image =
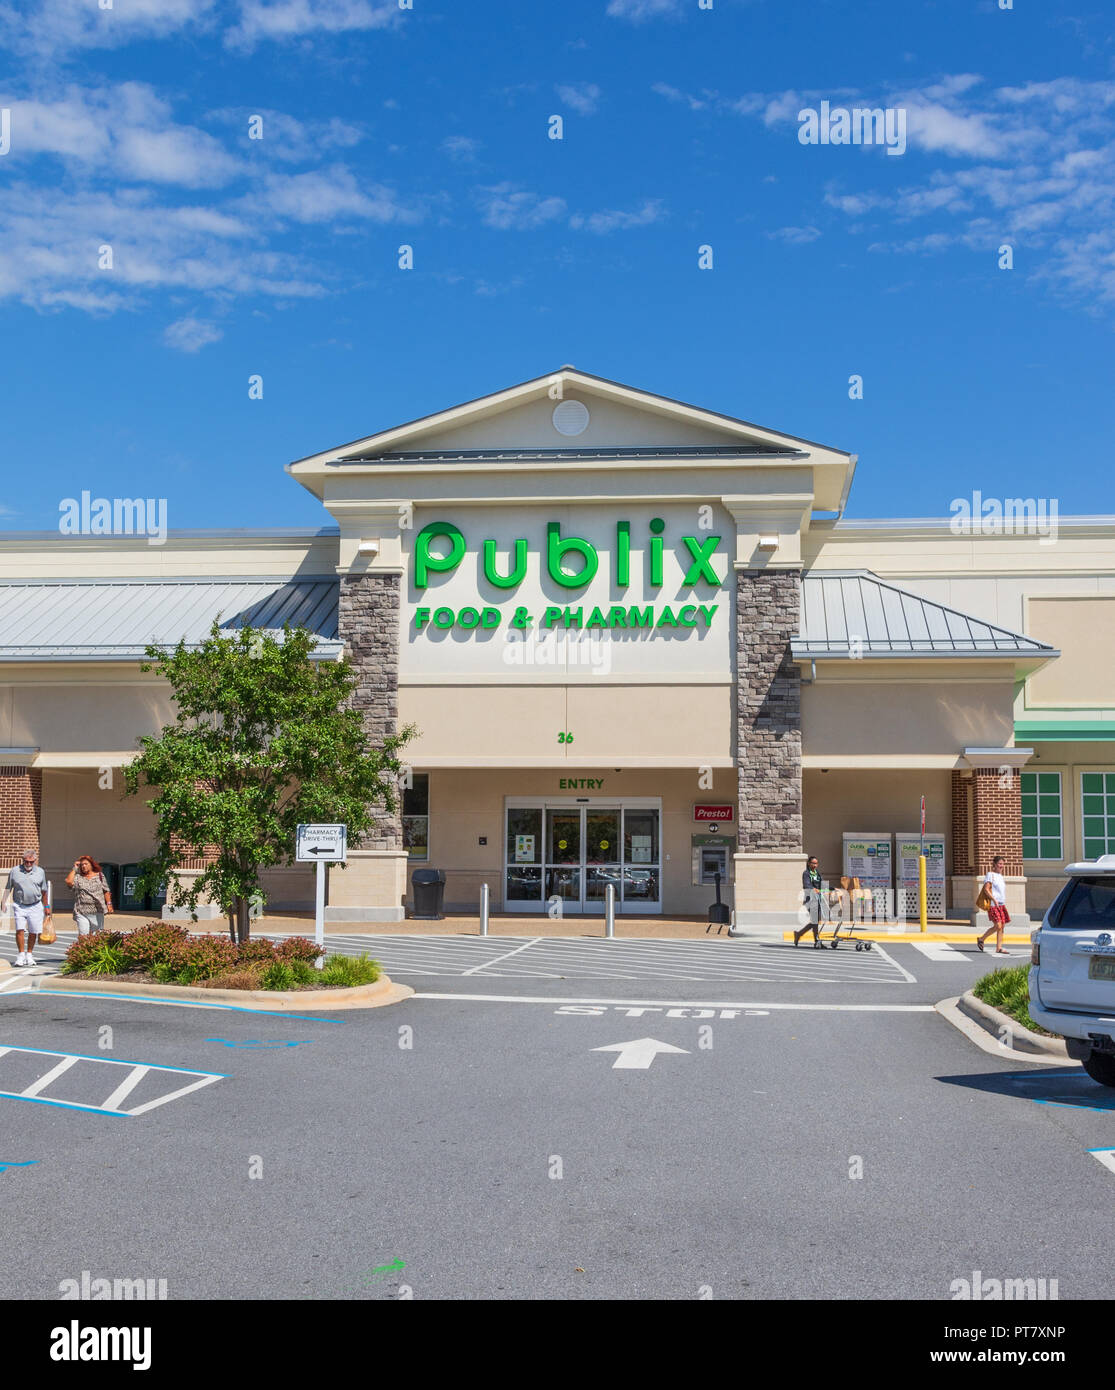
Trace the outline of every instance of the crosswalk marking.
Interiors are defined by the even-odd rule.
[[[3,1080],[3,1059],[17,1055],[57,1059],[54,1064],[22,1090],[0,1089],[0,1097],[124,1117],[135,1117],[222,1079],[228,1074],[209,1073],[190,1068],[171,1067],[100,1057],[95,1057],[0,1044],[0,1081]],[[102,1104],[95,1104],[42,1094],[78,1062],[91,1063],[103,1068],[128,1068],[127,1074],[115,1086]],[[185,1084],[130,1109],[121,1108],[122,1104],[143,1080],[152,1073],[173,1077],[191,1078]],[[119,1072],[110,1072],[103,1077],[109,1086],[117,1077]]]
[[[1110,1171],[1115,1173],[1115,1149],[1107,1148],[1101,1149],[1093,1149],[1089,1151],[1100,1163]]]
[[[925,943],[911,942],[912,947],[933,962],[955,962],[962,954],[949,944],[929,942]]]

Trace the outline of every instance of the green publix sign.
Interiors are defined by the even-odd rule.
[[[586,620],[584,607],[546,606],[537,624],[541,628],[708,628],[719,605],[688,603],[676,610],[670,605],[592,607]],[[545,552],[546,572],[554,584],[571,591],[583,589],[596,577],[600,568],[600,553],[590,542],[576,536],[562,536],[559,522],[548,522]],[[458,526],[438,520],[425,526],[415,537],[413,576],[417,590],[428,588],[431,576],[454,572],[467,554],[467,540]],[[489,606],[481,608],[416,607],[414,618],[415,629],[492,629],[503,621],[501,610]],[[526,578],[530,545],[525,538],[515,539],[505,573],[497,566],[497,541],[486,538],[481,545],[482,575],[494,588],[511,591]],[[681,585],[692,589],[700,582],[717,591],[723,582],[712,566],[722,536],[682,536],[687,566]],[[645,558],[645,586],[653,590],[663,584],[665,521],[652,518]],[[629,587],[631,571],[631,526],[629,521],[617,521],[611,580],[618,589]],[[517,607],[508,625],[523,630],[534,625],[534,617],[525,607]],[[439,555],[430,547],[433,541],[449,541],[448,553]],[[564,566],[568,560],[579,561],[579,568],[572,572]]]

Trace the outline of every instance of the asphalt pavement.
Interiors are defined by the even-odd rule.
[[[1115,1095],[1074,1068],[1039,1067],[983,1052],[932,1009],[938,999],[960,993],[995,962],[971,950],[936,959],[904,943],[865,953],[817,951],[774,941],[617,942],[445,939],[442,949],[363,936],[359,943],[418,993],[400,1005],[364,1012],[293,1015],[51,993],[49,974],[32,990],[24,972],[0,977],[0,1161],[7,1283],[28,1298],[57,1298],[66,1279],[165,1279],[168,1298],[948,1299],[957,1279],[1054,1279],[1060,1299],[1115,1295],[1105,1226],[1115,1184]]]

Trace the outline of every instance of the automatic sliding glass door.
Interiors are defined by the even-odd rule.
[[[556,899],[563,913],[603,914],[607,885],[614,886],[616,911],[633,914],[661,912],[661,859],[660,808],[643,805],[540,803],[530,806],[506,806],[504,909],[513,912],[548,912]]]

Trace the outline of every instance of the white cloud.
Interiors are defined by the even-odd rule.
[[[1096,312],[1115,303],[1115,92],[1115,82],[1071,77],[997,89],[972,73],[959,73],[913,89],[868,93],[842,91],[750,93],[728,103],[717,97],[716,108],[756,120],[792,140],[799,108],[817,107],[822,98],[843,106],[902,107],[906,110],[908,150],[901,161],[882,161],[889,174],[881,190],[867,182],[880,166],[852,149],[835,149],[829,165],[841,181],[826,184],[823,205],[854,220],[849,230],[870,236],[868,249],[879,253],[924,255],[959,249],[990,257],[1004,241],[1016,247],[1016,268]],[[928,223],[918,237],[879,235],[918,218]],[[909,179],[896,189],[890,179],[895,167]]]
[[[823,235],[817,227],[810,225],[804,227],[788,226],[767,233],[768,237],[780,240],[789,245],[803,245],[814,241]]]
[[[653,83],[651,90],[671,101],[678,103],[685,102],[691,110],[702,110],[708,105],[708,101],[694,96],[664,82]]]
[[[191,188],[214,187],[229,182],[241,165],[213,136],[194,126],[174,123],[170,106],[144,83],[125,83],[117,86],[87,89],[71,86],[52,99],[21,100],[11,95],[0,96],[0,104],[11,108],[11,150],[6,158],[17,173],[29,156],[54,155],[73,171],[94,170],[102,176],[109,174],[122,180],[176,184]]]
[[[609,0],[606,12],[610,17],[627,19],[636,22],[658,18],[680,18],[683,9],[682,0]]]
[[[512,184],[505,183],[479,190],[479,197],[483,211],[485,225],[502,230],[532,230],[563,216],[566,210],[565,200],[555,196],[547,197],[528,191],[516,190]]]
[[[665,216],[660,200],[646,200],[638,210],[631,212],[615,210],[598,212],[587,215],[575,214],[570,219],[570,226],[576,229],[584,229],[597,234],[606,234],[619,229],[625,230],[658,222]]]
[[[167,326],[163,335],[164,341],[168,346],[187,353],[196,353],[206,346],[221,339],[224,332],[211,322],[199,320],[193,317],[185,317]]]
[[[354,218],[382,223],[400,222],[411,223],[420,220],[420,214],[415,208],[403,206],[394,191],[382,185],[359,183],[353,173],[345,167],[337,165],[323,170],[290,175],[270,174],[265,180],[262,202],[276,215],[302,223],[330,222],[342,218]]]
[[[237,136],[240,147],[254,163],[262,158],[287,163],[320,162],[323,153],[337,149],[350,148],[364,141],[365,133],[361,127],[335,117],[324,121],[301,120],[282,112],[263,107],[245,108],[222,108],[208,113],[207,119],[221,123]],[[249,133],[249,121],[259,120],[253,127],[260,133],[253,139]]]
[[[471,162],[475,157],[476,152],[480,147],[480,142],[473,138],[460,135],[454,135],[445,138],[441,143],[441,149],[459,162]]]
[[[21,14],[10,8],[0,9],[0,32],[4,35],[7,46],[24,55],[50,60],[75,49],[114,48],[142,39],[163,39],[190,28],[204,30],[212,27],[217,0],[121,0],[110,9],[101,9],[95,0],[39,0],[39,4],[28,4]]]
[[[249,50],[262,40],[286,40],[314,33],[338,33],[388,28],[399,21],[402,15],[396,0],[274,0],[271,4],[260,0],[242,0],[240,23],[226,34],[225,41],[229,47]]]
[[[597,111],[602,90],[596,84],[581,83],[568,85],[557,85],[555,89],[561,101],[583,115],[592,115]]]

